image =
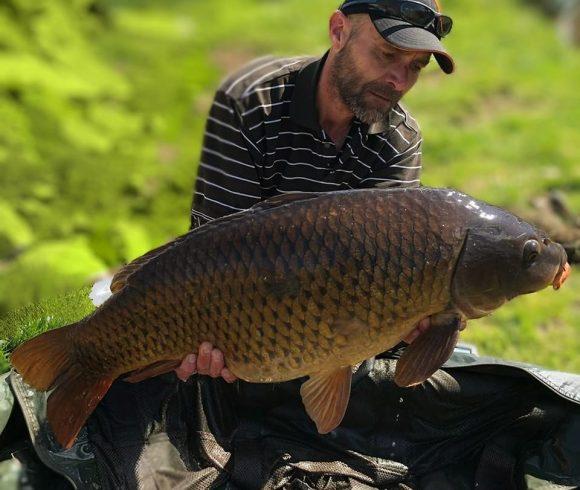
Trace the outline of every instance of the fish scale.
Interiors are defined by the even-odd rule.
[[[259,204],[250,210],[211,222],[132,262],[113,279],[114,295],[91,315],[78,323],[43,335],[18,348],[11,359],[26,381],[40,389],[56,388],[48,401],[48,416],[58,440],[69,446],[83,423],[115,378],[126,373],[135,381],[173,369],[185,355],[207,340],[223,352],[228,367],[238,378],[253,382],[273,382],[310,375],[301,392],[308,412],[323,433],[338,425],[346,408],[350,384],[350,366],[390,348],[411,332],[419,320],[432,315],[432,327],[411,345],[398,363],[396,381],[406,386],[425,380],[447,357],[466,318],[483,316],[502,304],[505,298],[540,289],[551,283],[559,288],[569,274],[563,251],[511,214],[451,190],[421,188],[396,190],[372,189],[314,195],[284,196]],[[537,275],[532,268],[521,272],[522,282],[511,286],[513,291],[496,291],[483,283],[492,272],[499,274],[522,264],[521,250],[531,240],[547,250]],[[502,265],[507,249],[516,251],[509,264]],[[501,222],[501,233],[487,223],[491,217]],[[505,276],[498,284],[510,284],[513,278]],[[536,286],[526,286],[526,273]]]

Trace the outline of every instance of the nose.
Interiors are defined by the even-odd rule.
[[[389,67],[388,71],[385,75],[385,81],[392,86],[393,89],[400,92],[406,92],[409,81],[409,77],[407,68],[401,64],[396,64]]]

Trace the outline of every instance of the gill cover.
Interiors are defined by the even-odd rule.
[[[452,286],[452,296],[455,306],[469,318],[476,318],[483,317],[499,307],[509,299],[518,293],[511,291],[512,285],[510,278],[517,276],[521,265],[521,252],[516,240],[511,236],[507,236],[501,226],[487,226],[468,230],[464,245],[455,269]]]

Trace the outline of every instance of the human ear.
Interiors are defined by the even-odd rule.
[[[352,25],[348,17],[339,11],[335,11],[329,21],[329,34],[332,46],[336,50],[341,50],[345,45],[352,29]]]

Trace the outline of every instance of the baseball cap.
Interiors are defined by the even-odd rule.
[[[441,12],[437,0],[345,0],[339,8],[346,15],[357,13],[368,13],[376,29],[387,42],[401,49],[431,52],[442,70],[448,74],[452,73],[456,67],[454,61],[441,42],[441,31],[435,28],[435,22],[439,20],[436,16]],[[393,11],[407,12],[415,4],[421,4],[434,12],[434,21],[424,28],[405,20],[405,15],[394,15]],[[451,19],[444,16],[447,23],[446,27],[451,28]]]

